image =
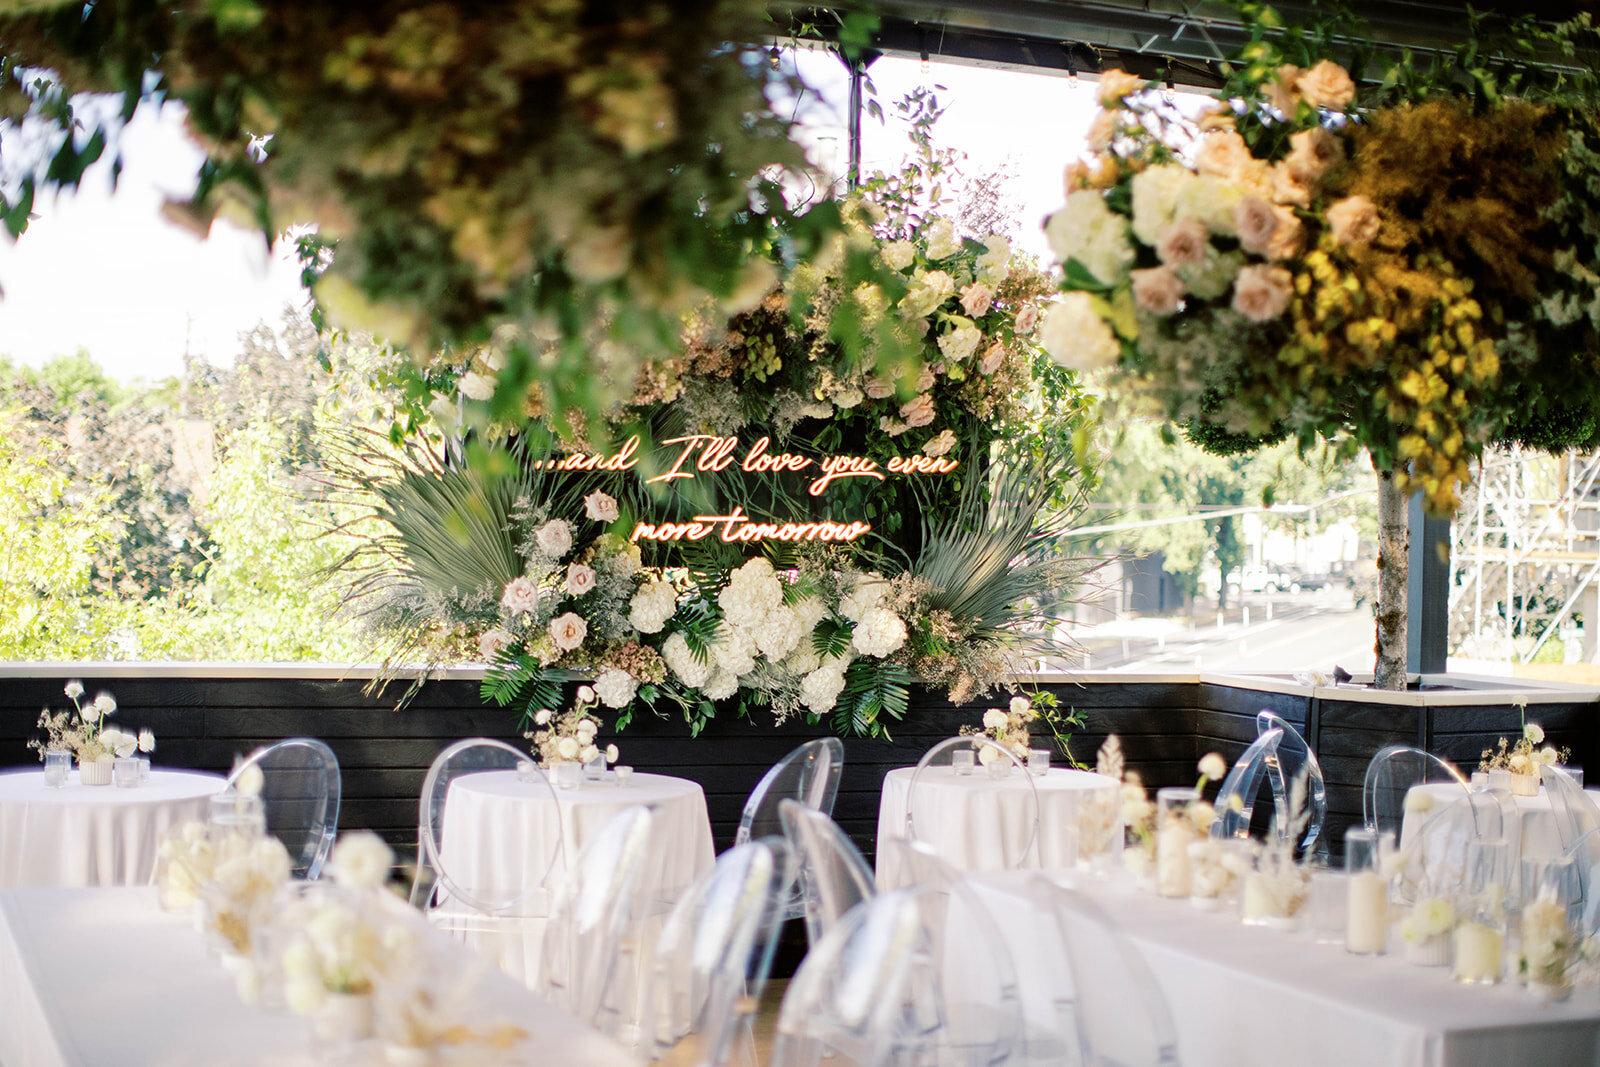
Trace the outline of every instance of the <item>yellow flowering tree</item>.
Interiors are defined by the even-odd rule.
[[[1068,291],[1043,324],[1043,341],[1054,356],[1078,367],[1114,366],[1188,426],[1197,442],[1223,452],[1293,436],[1304,450],[1321,438],[1369,450],[1380,477],[1380,575],[1377,678],[1383,688],[1404,686],[1406,534],[1404,501],[1415,490],[1434,514],[1452,514],[1475,457],[1490,443],[1513,441],[1553,450],[1600,444],[1600,225],[1590,203],[1600,183],[1594,72],[1582,69],[1575,44],[1594,35],[1584,22],[1541,33],[1521,26],[1522,41],[1567,48],[1571,66],[1546,74],[1525,56],[1492,47],[1485,33],[1425,68],[1406,60],[1363,88],[1329,53],[1349,28],[1285,28],[1273,8],[1242,5],[1250,35],[1214,105],[1194,120],[1140,79],[1115,71],[1103,77],[1090,158],[1068,167],[1066,205],[1046,226]]]

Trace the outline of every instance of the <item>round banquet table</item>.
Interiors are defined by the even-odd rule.
[[[929,766],[918,781],[917,836],[958,869],[969,871],[1006,869],[1008,856],[1020,856],[1026,846],[1031,808],[1028,783],[1031,778],[1039,800],[1040,824],[1037,848],[1027,854],[1027,866],[1048,869],[1070,868],[1081,851],[1086,855],[1097,841],[1100,848],[1121,851],[1121,782],[1093,772],[1052,767],[1044,776],[1031,776],[1018,768],[1005,778],[990,778],[980,766],[970,775],[957,775],[951,766]],[[878,826],[880,886],[898,885],[898,872],[885,871],[881,841],[905,836],[906,808],[913,767],[892,769],[885,777],[881,795]]]
[[[225,779],[218,775],[184,770],[151,769],[150,779],[133,788],[81,785],[74,770],[61,788],[46,787],[42,768],[0,772],[0,888],[46,887],[67,888],[148,884],[153,876],[158,842],[168,827],[207,816],[207,799],[224,787]]]
[[[698,783],[671,776],[635,773],[627,786],[618,786],[611,775],[601,782],[584,781],[576,789],[547,789],[520,781],[515,770],[468,773],[452,781],[446,795],[440,841],[443,868],[456,883],[507,901],[521,887],[535,887],[554,850],[556,856],[544,885],[553,890],[586,842],[626,806],[649,805],[655,817],[650,837],[650,852],[639,886],[665,910],[716,860],[704,794]],[[468,938],[497,958],[503,970],[531,985],[536,978],[544,923],[537,919],[519,924],[520,936],[497,938],[492,947],[474,936]],[[562,847],[555,850],[557,826]]]
[[[1513,796],[1518,813],[1517,830],[1519,853],[1523,858],[1550,858],[1561,855],[1562,844],[1547,792],[1542,786],[1537,796]],[[1454,800],[1462,799],[1466,794],[1459,785],[1446,781],[1414,787],[1413,791],[1422,790],[1433,799],[1435,805],[1424,814],[1432,815]],[[1414,803],[1408,803],[1402,817],[1401,844],[1408,843],[1418,824]],[[1591,799],[1600,804],[1600,788],[1585,791]]]

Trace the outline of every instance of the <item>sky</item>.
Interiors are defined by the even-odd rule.
[[[190,194],[203,155],[184,135],[181,108],[142,106],[121,141],[124,167],[114,194],[110,182],[109,155],[88,172],[78,192],[39,197],[31,227],[13,244],[0,235],[0,354],[33,366],[83,348],[115,378],[153,381],[181,373],[185,351],[223,366],[232,362],[239,335],[262,321],[277,323],[286,304],[302,305],[306,299],[288,243],[269,253],[262,238],[219,221],[205,241],[164,220],[159,211],[164,199]],[[1018,246],[1044,257],[1043,218],[1062,203],[1061,171],[1081,150],[1094,110],[1094,86],[1087,78],[1074,89],[1064,77],[989,70],[934,61],[926,75],[919,60],[885,57],[869,70],[880,101],[891,115],[890,103],[919,84],[939,84],[948,110],[936,129],[936,140],[966,152],[973,171],[1011,162],[1016,176],[1008,191],[1019,207]],[[823,98],[807,100],[805,140],[815,147],[817,161],[842,170],[847,150],[843,115],[848,83],[841,63],[827,54],[799,55],[800,72]],[[908,147],[903,126],[890,118],[887,126],[863,119],[864,170],[894,168]]]

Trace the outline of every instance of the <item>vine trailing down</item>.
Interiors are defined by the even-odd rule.
[[[1509,441],[1554,451],[1600,445],[1600,218],[1591,205],[1600,181],[1600,83],[1590,63],[1598,40],[1586,17],[1554,29],[1523,21],[1495,27],[1481,20],[1460,50],[1423,64],[1408,57],[1369,82],[1365,54],[1333,55],[1361,33],[1340,23],[1286,29],[1273,8],[1239,4],[1249,34],[1215,103],[1193,120],[1154,86],[1118,70],[1103,75],[1088,158],[1068,166],[1066,204],[1046,224],[1066,292],[1042,326],[1045,348],[1080,369],[1109,367],[1155,399],[1203,447],[1227,454],[1294,436],[1303,450],[1326,438],[1352,455],[1364,446],[1379,472],[1382,520],[1377,684],[1396,689],[1405,683],[1406,498],[1418,492],[1431,512],[1449,515],[1484,446]],[[1536,64],[1540,47],[1560,60],[1554,67]]]
[[[560,705],[562,681],[587,676],[597,700],[625,724],[638,707],[679,708],[696,730],[734,697],[742,713],[767,706],[779,722],[799,714],[848,734],[882,735],[907,712],[910,686],[919,679],[942,685],[956,704],[978,699],[1060,649],[1052,637],[1055,608],[1073,595],[1092,564],[1060,554],[1056,537],[1075,514],[1083,473],[1071,455],[1089,411],[1070,373],[1045,358],[1033,341],[1049,279],[999,236],[964,237],[940,217],[893,220],[866,204],[845,212],[903,286],[895,299],[825,263],[801,267],[750,310],[726,319],[709,312],[688,318],[681,352],[643,365],[626,400],[596,419],[557,418],[545,410],[493,440],[395,450],[381,437],[352,443],[341,482],[368,506],[382,532],[346,562],[351,600],[389,640],[389,661],[487,661],[486,697],[518,709],[526,723]],[[902,376],[833,342],[830,313],[848,303],[914,349]],[[798,321],[790,312],[798,299],[813,309]]]

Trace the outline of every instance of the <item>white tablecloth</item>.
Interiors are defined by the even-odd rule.
[[[1240,924],[1234,914],[1196,912],[1185,900],[1166,900],[1137,887],[1122,873],[1105,883],[1079,878],[1075,884],[1102,905],[1145,958],[1165,994],[1179,1036],[1180,1058],[1185,1067],[1283,1067],[1350,1067],[1504,1067],[1508,1064],[1600,1064],[1600,992],[1579,989],[1566,1004],[1542,1005],[1517,986],[1467,987],[1451,980],[1448,967],[1418,967],[1393,954],[1376,958],[1351,955],[1340,946],[1315,944],[1306,933],[1284,933]],[[1037,969],[1065,966],[1060,951],[1040,937],[1033,906],[1024,894],[1025,872],[977,874],[969,880],[992,910],[1016,961],[1023,1005],[1030,1019],[1050,1019],[1049,1004],[1038,1002],[1052,985]]]
[[[152,769],[150,779],[133,788],[80,785],[75,771],[68,774],[66,784],[57,789],[45,786],[42,768],[0,773],[0,888],[144,885],[153,877],[158,839],[169,826],[207,817],[206,800],[223,787],[223,777],[194,771]]]
[[[972,775],[957,775],[950,767],[929,766],[917,783],[916,838],[932,846],[941,857],[961,870],[1004,870],[1007,855],[1020,856],[1026,845],[1030,812],[1029,780],[1037,790],[1040,813],[1039,839],[1036,850],[1028,854],[1029,865],[1048,869],[1072,866],[1078,831],[1088,805],[1099,802],[1114,825],[1105,830],[1107,840],[1116,840],[1120,852],[1120,782],[1092,772],[1053,768],[1044,776],[1026,775],[1018,769],[1002,779],[989,778],[980,766]],[[907,798],[914,768],[898,768],[886,774],[881,794],[877,836],[880,843],[892,837],[904,837]],[[896,885],[895,873],[884,870],[880,859],[879,884]]]
[[[1513,797],[1520,817],[1517,829],[1521,855],[1526,858],[1548,858],[1559,855],[1562,851],[1559,833],[1555,823],[1548,794],[1542,787],[1537,795],[1529,797],[1519,796]],[[1416,787],[1433,798],[1436,806],[1426,814],[1431,814],[1452,801],[1460,799],[1465,795],[1460,786],[1449,782],[1439,782]],[[1402,838],[1408,840],[1418,822],[1412,805],[1408,805],[1403,815]],[[1600,802],[1600,790],[1587,790],[1591,799]]]
[[[0,1062],[9,1067],[210,1067],[217,1064],[283,1067],[313,1065],[308,1021],[288,1014],[272,1014],[239,1001],[229,975],[207,955],[189,916],[161,913],[151,888],[22,890],[0,892]],[[491,971],[484,976],[475,1002],[486,1016],[513,1022],[533,1035],[501,1058],[493,1055],[487,1062],[606,1067],[634,1062],[624,1051],[554,1007]]]
[[[464,775],[452,782],[446,798],[441,843],[444,867],[461,886],[512,894],[520,887],[536,886],[542,864],[547,861],[559,824],[563,845],[547,884],[553,889],[586,842],[623,808],[644,804],[654,810],[651,853],[640,888],[666,907],[716,862],[705,797],[698,783],[670,776],[634,773],[628,786],[615,786],[613,778],[567,790],[556,789],[554,805],[549,794],[519,781],[514,771],[490,771]],[[504,940],[493,952],[506,972],[531,984],[537,974],[542,925],[537,919],[519,924],[523,934]]]

